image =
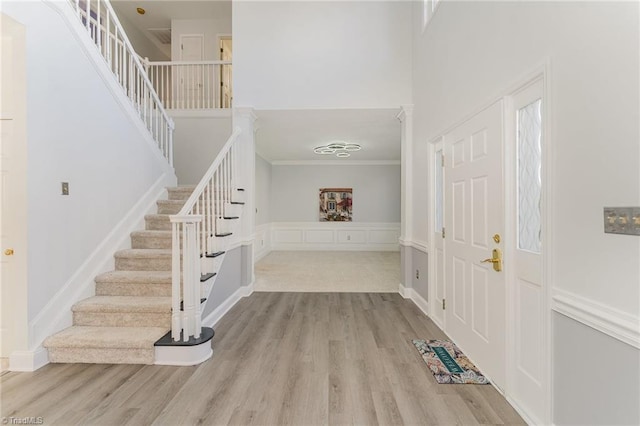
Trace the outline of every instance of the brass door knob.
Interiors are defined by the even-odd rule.
[[[483,263],[492,263],[493,265],[493,269],[497,272],[503,271],[502,270],[502,254],[500,250],[495,248],[492,252],[492,258],[485,259],[480,262]]]
[[[10,256],[14,254],[14,250],[11,248],[7,249],[4,252],[5,255]]]

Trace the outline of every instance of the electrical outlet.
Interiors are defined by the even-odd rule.
[[[417,268],[416,273],[416,279],[419,279],[419,271]]]
[[[67,182],[63,182],[61,183],[62,191],[62,195],[69,195],[69,183]]]

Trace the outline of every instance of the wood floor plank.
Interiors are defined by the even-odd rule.
[[[98,365],[49,365],[34,373],[8,373],[0,376],[0,394],[3,416],[43,416],[46,424],[147,425],[201,424],[222,425],[358,425],[525,424],[515,411],[492,386],[472,385],[438,385],[410,340],[414,338],[433,339],[445,336],[413,303],[391,293],[364,294],[348,293],[256,293],[240,301],[218,324],[213,342],[214,356],[197,367]]]

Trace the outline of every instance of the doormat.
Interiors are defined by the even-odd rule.
[[[411,341],[421,355],[423,359],[439,384],[489,384],[488,380],[454,343],[446,340],[421,340],[415,339]]]

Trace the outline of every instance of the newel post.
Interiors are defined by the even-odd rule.
[[[188,341],[190,336],[199,337],[201,329],[200,294],[200,224],[203,219],[201,215],[171,215],[170,219],[172,226],[172,337],[174,341],[181,340]]]

